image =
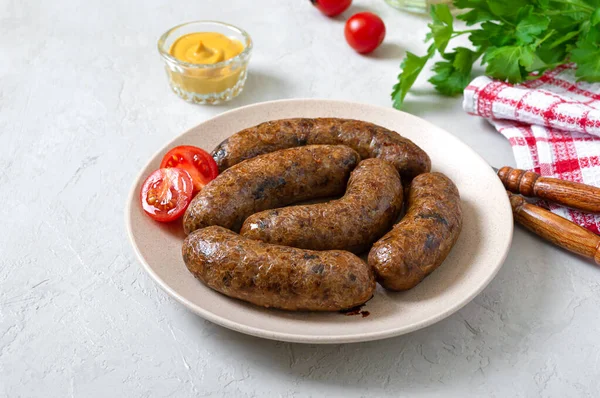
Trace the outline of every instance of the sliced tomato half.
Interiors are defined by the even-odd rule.
[[[140,199],[143,210],[153,219],[160,222],[168,222],[173,221],[181,217],[192,200],[193,194],[193,184],[192,179],[187,171],[179,168],[162,168],[152,173],[145,181],[140,192]]]
[[[200,148],[192,146],[177,146],[169,151],[164,157],[160,166],[162,168],[169,168],[176,167],[186,170],[190,175],[192,179],[194,187],[194,194],[201,190],[204,186],[218,176],[218,167],[215,161],[210,154]]]

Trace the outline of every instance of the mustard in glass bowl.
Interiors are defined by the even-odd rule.
[[[164,62],[171,89],[180,97],[187,101],[199,104],[216,104],[233,99],[243,90],[247,75],[247,68],[253,46],[251,38],[244,30],[231,25],[215,21],[197,21],[179,25],[165,32],[158,41],[158,50]]]

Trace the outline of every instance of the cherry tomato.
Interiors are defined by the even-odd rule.
[[[170,222],[182,216],[192,199],[193,186],[192,179],[187,171],[179,168],[162,168],[155,171],[145,180],[140,193],[140,199],[143,210],[153,219],[160,222]]]
[[[362,12],[354,15],[347,20],[345,27],[345,37],[349,45],[358,52],[364,54],[374,51],[384,40],[386,31],[384,23],[379,16],[369,12]]]
[[[312,4],[320,10],[324,14],[331,17],[336,16],[340,14],[346,10],[351,4],[353,0],[310,0]]]
[[[160,168],[167,168],[176,167],[186,170],[190,175],[193,182],[194,192],[195,194],[218,175],[218,167],[215,161],[210,154],[200,148],[192,146],[177,146],[169,151],[162,160]]]

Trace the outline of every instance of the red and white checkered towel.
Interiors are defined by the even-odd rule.
[[[575,65],[568,64],[547,72],[539,79],[516,85],[492,80],[485,76],[477,78],[465,89],[463,107],[468,113],[486,118],[498,131],[508,139],[512,147],[518,168],[537,172],[542,175],[593,185],[600,186],[600,83],[577,82],[574,73]],[[550,203],[547,205],[551,211],[576,223],[596,233],[600,233],[600,216],[576,211]]]

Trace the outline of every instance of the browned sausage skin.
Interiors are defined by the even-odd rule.
[[[186,235],[197,229],[213,225],[218,225],[238,232],[244,220],[256,212],[287,205],[292,203],[315,198],[341,195],[344,191],[350,174],[360,160],[358,153],[347,146],[312,145],[298,148],[292,148],[266,154],[249,159],[228,169],[204,187],[193,200],[185,213],[183,222]]]
[[[428,173],[419,175],[411,183],[408,195],[408,209],[404,218],[387,234],[373,245],[368,257],[368,263],[374,269],[378,282],[387,289],[397,291],[410,289],[419,283],[442,263],[455,243],[460,233],[462,225],[462,215],[459,192],[453,182],[442,173]]]
[[[262,154],[292,147],[315,144],[339,144],[349,146],[357,151],[363,159],[376,157],[387,161],[394,165],[405,180],[410,181],[414,176],[429,171],[431,166],[430,159],[424,151],[411,141],[395,132],[374,124],[357,120],[333,118],[299,118],[270,121],[241,131],[231,136],[216,147],[212,153],[213,157],[222,171],[246,159]]]
[[[345,195],[340,199],[324,203],[286,207],[259,212],[247,218],[242,227],[241,235],[264,242],[314,250],[330,250],[335,249],[346,250],[358,253],[362,252],[389,230],[397,218],[402,207],[403,190],[399,175],[395,168],[381,159],[366,159],[360,163],[350,176]]]
[[[288,247],[268,244],[246,238],[224,228],[215,226],[197,230],[185,239],[182,250],[184,262],[192,274],[211,288],[228,296],[246,301],[262,307],[269,307],[295,311],[305,310],[316,311],[335,311],[349,308],[362,304],[371,298],[375,289],[375,279],[369,266],[353,254],[345,251],[311,251]]]

